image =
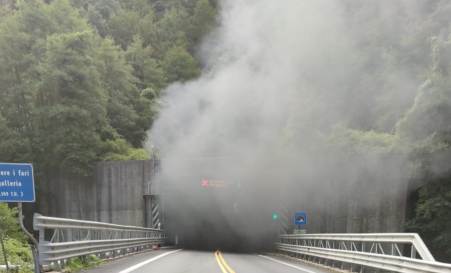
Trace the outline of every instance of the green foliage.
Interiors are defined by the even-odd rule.
[[[415,212],[414,216],[407,224],[407,228],[409,231],[418,232],[426,242],[436,258],[437,259],[444,262],[451,262],[451,183],[450,177],[447,177],[439,179],[433,179],[420,189],[418,200],[415,206]]]
[[[209,33],[215,25],[216,15],[216,10],[210,2],[209,0],[198,0],[195,5],[191,23],[189,27],[189,34],[188,36],[190,40],[190,44],[193,46],[198,44],[201,40],[204,35]]]
[[[96,256],[94,255],[89,255],[89,256],[78,258],[70,259],[65,268],[63,272],[68,273],[73,273],[92,268],[98,266],[102,264],[102,260]]]
[[[116,14],[120,10],[120,6],[119,1],[115,0],[71,0],[71,2],[89,22],[94,29],[103,37],[107,35],[109,30],[108,27],[108,20]]]
[[[26,241],[25,237],[21,231],[18,222],[17,210],[9,208],[6,203],[0,203],[0,239],[3,239],[9,263],[20,266],[20,272],[27,273],[32,273],[32,265],[33,263],[31,251]],[[2,248],[0,248],[0,264],[3,264],[3,255]]]
[[[2,236],[4,236],[20,238],[21,233],[20,232],[20,227],[18,223],[17,209],[10,209],[6,203],[0,203],[0,232]]]
[[[17,159],[17,152],[20,151],[26,152],[27,148],[25,147],[23,142],[19,140],[19,135],[9,127],[6,120],[0,115],[0,139],[3,139],[0,143],[0,152],[1,150],[3,160],[7,162],[12,162]]]
[[[121,10],[117,15],[111,18],[108,24],[110,30],[110,34],[114,39],[116,43],[122,46],[122,48],[126,49],[128,45],[132,42],[135,34],[138,33],[140,20],[140,16],[138,12],[127,10]]]
[[[163,66],[166,72],[167,77],[170,82],[178,80],[185,81],[197,77],[200,73],[199,67],[195,59],[182,47],[176,46],[167,51],[166,55],[163,62]]]
[[[149,154],[145,149],[139,148],[134,148],[123,139],[116,139],[114,140],[108,141],[104,144],[104,148],[106,152],[102,158],[103,161],[132,160],[146,160],[150,158]]]
[[[147,129],[151,126],[154,114],[151,110],[153,102],[143,96],[136,85],[138,80],[133,75],[133,69],[126,61],[124,52],[121,52],[117,46],[115,46],[111,40],[106,39],[102,41],[99,53],[99,59],[100,81],[104,89],[108,90],[107,116],[110,124],[120,136],[124,138],[135,147],[140,147],[145,139]]]
[[[414,103],[397,125],[396,129],[401,138],[410,143],[412,147],[410,155],[413,167],[412,176],[416,178],[420,177],[424,184],[418,192],[418,199],[413,208],[415,212],[407,223],[407,229],[416,232],[420,233],[437,259],[443,261],[451,262],[451,173],[445,168],[440,167],[438,163],[446,159],[451,147],[451,127],[449,121],[451,117],[451,82],[448,77],[451,70],[451,44],[447,41],[442,41],[434,38],[432,45],[432,64],[429,69],[428,76],[425,82],[419,89]],[[435,172],[439,174],[440,178],[436,178]],[[446,158],[438,159],[442,157],[444,153]]]
[[[7,238],[5,241],[5,247],[7,251],[8,261],[11,264],[19,266],[20,270],[18,271],[21,273],[33,273],[33,258],[30,247],[29,248],[28,244],[20,240],[13,238]],[[0,260],[3,255],[0,248]]]
[[[427,80],[420,88],[413,105],[407,112],[403,118],[398,122],[397,127],[399,134],[413,142],[423,141],[433,135],[441,135],[441,141],[450,142],[451,127],[449,121],[451,118],[451,81],[448,76],[451,71],[451,42],[447,41],[441,41],[434,39],[432,50],[433,60]]]
[[[135,36],[135,38],[131,45],[128,48],[126,52],[126,57],[127,61],[133,68],[133,75],[137,78],[138,82],[137,83],[139,88],[146,89],[144,88],[149,88],[156,91],[160,90],[166,86],[167,82],[166,76],[158,60],[153,57],[153,49],[149,46],[144,46],[144,42],[139,36]]]
[[[329,140],[332,143],[346,149],[352,149],[361,153],[372,153],[376,152],[381,153],[387,153],[394,149],[397,143],[397,137],[396,135],[372,131],[364,131],[352,129],[341,127],[337,127],[334,131]]]
[[[145,159],[150,156],[141,148],[158,110],[160,91],[172,82],[189,80],[199,75],[200,66],[191,53],[194,46],[209,29],[215,13],[208,1],[166,1],[164,10],[159,10],[155,4],[146,0],[117,1],[113,0],[56,0],[52,1],[33,0],[12,2],[1,5],[0,34],[0,114],[0,161],[18,161],[33,162],[38,176],[54,170],[64,169],[68,173],[80,175],[90,175],[92,163],[99,160]],[[190,25],[197,27],[189,30]]]
[[[40,67],[41,81],[36,93],[35,116],[40,125],[37,129],[37,137],[43,154],[41,158],[50,156],[53,160],[44,167],[55,170],[59,166],[65,169],[71,169],[74,173],[84,175],[90,164],[98,158],[96,152],[99,148],[101,143],[101,134],[108,126],[106,118],[106,98],[99,79],[99,74],[93,61],[96,53],[92,50],[95,45],[95,40],[92,34],[88,32],[76,32],[65,34],[56,34],[48,37],[43,63]]]

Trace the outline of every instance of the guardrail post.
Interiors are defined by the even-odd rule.
[[[38,256],[38,260],[39,266],[44,266],[43,260],[46,258],[45,250],[45,246],[47,242],[45,240],[45,229],[41,227],[38,223],[39,220],[38,220],[41,215],[37,213],[36,212],[33,216],[33,229],[38,232],[38,241],[37,250],[40,255]]]
[[[412,259],[416,258],[416,252],[415,247],[412,243],[411,250],[411,258],[414,258]]]

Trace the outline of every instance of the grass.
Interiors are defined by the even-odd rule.
[[[73,273],[78,272],[82,270],[89,269],[100,265],[104,262],[101,259],[94,255],[88,255],[90,256],[75,258],[70,260],[66,265],[63,271],[63,272],[68,273]]]

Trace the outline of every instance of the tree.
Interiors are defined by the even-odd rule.
[[[187,48],[188,43],[187,34],[187,28],[190,24],[189,19],[189,14],[184,10],[180,8],[172,8],[166,12],[161,19],[157,22],[157,26],[155,32],[155,39],[152,45],[155,51],[155,55],[159,58],[163,58],[172,47],[177,46],[181,48]]]
[[[135,147],[141,147],[146,136],[146,132],[150,125],[153,118],[153,114],[145,109],[150,109],[151,105],[150,101],[141,95],[135,84],[138,80],[132,74],[133,70],[131,66],[126,63],[124,54],[111,40],[105,39],[101,44],[99,51],[99,62],[100,80],[103,88],[108,92],[107,115],[110,124],[120,136],[125,139]]]
[[[157,60],[153,56],[153,49],[149,46],[144,46],[142,39],[138,36],[136,36],[133,42],[129,47],[126,52],[126,57],[127,61],[133,68],[133,74],[138,80],[137,85],[139,89],[144,89],[149,88],[158,91],[165,87],[167,79],[166,80],[165,74],[161,66]]]
[[[418,192],[418,199],[415,205],[415,211],[414,216],[407,224],[407,229],[413,232],[417,232],[421,234],[422,238],[426,241],[434,255],[439,260],[445,262],[451,262],[451,250],[449,246],[451,245],[451,184],[450,175],[440,178],[432,179],[430,178],[426,185],[421,188]]]
[[[36,112],[36,117],[39,127],[38,131],[41,160],[46,157],[51,157],[51,161],[47,163],[47,168],[56,169],[61,168],[70,170],[77,174],[86,175],[92,162],[98,160],[97,153],[101,144],[102,137],[108,137],[107,133],[110,129],[107,121],[106,112],[107,99],[100,83],[100,76],[96,68],[94,47],[96,41],[91,32],[76,32],[65,34],[56,34],[47,38],[46,54],[40,67],[41,81],[37,91]]]
[[[7,237],[12,236],[18,236],[19,232],[19,227],[17,221],[17,213],[15,210],[9,209],[6,203],[0,203],[0,245],[3,256],[2,258],[4,258],[6,267],[8,270],[8,264],[7,251],[5,245],[5,241]]]
[[[188,36],[190,40],[190,48],[194,50],[194,47],[198,45],[202,37],[209,33],[215,25],[216,15],[216,10],[211,4],[209,0],[198,0],[196,3],[193,14],[191,18],[192,23],[190,24]]]
[[[448,77],[451,72],[451,47],[449,42],[433,39],[432,48],[433,59],[426,81],[419,89],[413,105],[397,125],[397,132],[405,141],[411,145],[410,158],[413,167],[413,175],[415,179],[422,181],[422,186],[418,191],[418,198],[413,206],[414,213],[406,225],[409,230],[420,233],[437,259],[450,262],[451,248],[451,173],[448,167],[442,169],[438,163],[447,160],[451,151],[451,127],[449,123],[451,116],[451,82]]]
[[[3,237],[4,238],[8,236],[9,237],[22,238],[23,240],[23,235],[20,230],[20,225],[19,227],[18,221],[17,210],[15,209],[10,209],[6,203],[0,203],[0,233]]]
[[[94,29],[103,37],[107,36],[109,32],[108,25],[108,20],[114,16],[121,8],[119,1],[115,0],[71,0],[72,5],[82,12],[80,13],[87,19]]]
[[[125,50],[132,41],[134,36],[138,33],[139,29],[140,21],[140,16],[138,12],[130,10],[120,10],[116,16],[112,17],[108,23],[109,33],[113,38],[117,44],[118,44]]]
[[[34,0],[30,1],[5,1],[14,5],[1,5],[0,38],[0,136],[5,140],[0,143],[0,161],[25,161],[34,163],[37,177],[63,169],[72,174],[89,175],[93,161],[115,158],[143,158],[145,153],[139,150],[157,113],[160,93],[170,82],[190,80],[200,74],[199,65],[188,49],[189,26],[194,22],[193,14],[203,18],[196,21],[199,27],[207,21],[211,12],[208,2],[188,1],[165,1],[162,12],[157,11],[154,1],[140,0],[121,1],[89,0],[57,0],[51,1]],[[193,30],[197,36],[204,30]]]
[[[169,82],[180,81],[186,81],[194,78],[200,75],[200,71],[199,66],[196,60],[186,50],[186,49],[180,46],[175,46],[168,50],[164,58],[163,63],[164,68]]]
[[[20,272],[27,273],[32,273],[33,264],[32,263],[33,259],[32,254],[25,237],[20,228],[18,221],[17,208],[9,208],[6,203],[0,203],[0,249],[3,254],[0,259],[5,259],[6,255],[9,263],[20,266]]]
[[[18,134],[11,129],[11,126],[8,125],[6,120],[0,115],[0,139],[3,139],[0,143],[0,162],[12,162],[21,160],[19,154],[24,153],[22,154],[27,154],[27,148],[21,140]]]
[[[32,52],[39,49],[40,45],[34,43],[33,34],[28,32],[29,23],[33,22],[37,25],[43,24],[41,8],[41,5],[24,5],[23,2],[20,6],[20,12],[13,13],[2,21],[0,25],[0,96],[2,100],[0,107],[0,111],[3,121],[4,126],[10,129],[5,134],[9,134],[14,133],[21,137],[21,144],[15,152],[16,156],[15,160],[31,159],[33,153],[32,149],[34,136],[32,119],[33,113],[33,91],[37,76],[36,65],[39,59]],[[37,17],[28,17],[29,14],[33,14]],[[10,153],[1,154],[7,158],[6,155]],[[5,143],[6,146],[13,147]]]
[[[451,72],[451,43],[434,39],[432,47],[433,62],[428,74],[428,78],[420,88],[416,97],[413,105],[406,114],[400,121],[397,126],[398,132],[403,136],[414,142],[424,140],[430,137],[439,137],[444,141],[451,142],[451,126],[449,122],[451,118],[451,81],[448,79]]]

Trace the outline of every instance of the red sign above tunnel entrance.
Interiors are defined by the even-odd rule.
[[[201,187],[206,188],[224,188],[226,184],[225,181],[222,180],[206,179],[205,178],[201,180]]]

